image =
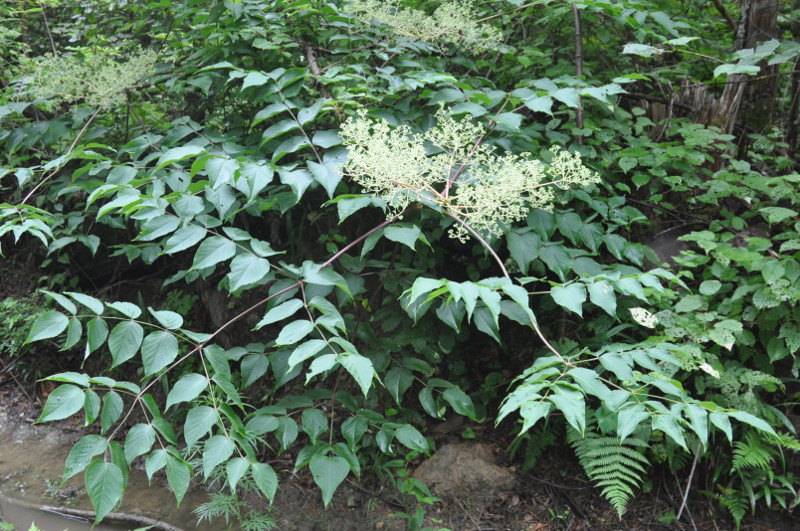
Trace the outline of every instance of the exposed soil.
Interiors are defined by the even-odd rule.
[[[435,529],[533,531],[555,529],[573,530],[706,529],[735,529],[728,516],[694,486],[682,522],[665,524],[657,519],[680,506],[684,478],[667,478],[662,475],[651,478],[649,491],[638,496],[620,521],[615,511],[587,481],[570,449],[555,448],[544,454],[531,472],[521,474],[519,464],[509,460],[505,449],[512,440],[501,431],[475,429],[480,443],[461,441],[457,433],[442,433],[437,443],[442,453],[419,469],[417,476],[425,480],[444,501],[426,508],[426,524]],[[25,396],[20,387],[7,373],[0,384],[0,491],[4,496],[52,506],[62,504],[72,507],[91,509],[79,476],[60,488],[57,483],[70,446],[85,433],[76,422],[69,420],[43,425],[32,425],[42,407]],[[280,530],[405,530],[405,520],[396,513],[414,513],[417,504],[410,498],[403,498],[391,485],[381,485],[374,476],[344,482],[327,511],[307,469],[292,475],[294,457],[289,453],[272,462],[282,480],[271,514]],[[148,489],[142,470],[132,471],[141,485],[130,486],[120,511],[155,518],[186,530],[195,529],[196,518],[190,511],[208,498],[204,487],[194,486],[179,510],[175,509],[174,498],[166,489],[164,476],[157,477]],[[771,514],[760,517],[748,517],[741,529],[800,529],[800,517]],[[201,524],[200,531],[226,529],[224,521]],[[486,484],[464,482],[471,469]],[[695,484],[704,480],[696,475]]]

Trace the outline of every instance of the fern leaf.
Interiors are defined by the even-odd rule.
[[[628,436],[623,442],[619,437],[600,436],[588,426],[584,437],[571,429],[569,439],[587,476],[601,488],[601,494],[617,511],[620,519],[629,501],[635,494],[635,489],[640,486],[650,464],[643,452],[648,446],[647,440],[635,433]]]
[[[739,471],[749,468],[754,468],[766,471],[770,470],[773,462],[774,452],[770,447],[768,447],[757,433],[751,431],[746,434],[744,441],[737,441],[734,445],[732,460],[732,470]]]

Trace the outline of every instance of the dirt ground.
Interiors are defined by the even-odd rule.
[[[496,465],[514,474],[512,485],[493,497],[494,485],[486,484],[487,500],[480,503],[454,498],[426,507],[426,524],[434,529],[489,531],[494,530],[534,531],[545,530],[638,530],[681,529],[725,530],[736,528],[729,517],[695,486],[689,495],[688,509],[681,522],[665,524],[659,518],[680,506],[685,479],[658,475],[649,480],[649,491],[636,497],[620,521],[614,509],[591,487],[570,450],[552,447],[537,462],[532,471],[521,474],[519,462],[509,460],[506,449],[511,442],[508,435],[488,429],[476,429],[477,439],[494,454]],[[390,531],[406,529],[406,522],[398,513],[412,513],[417,505],[371,475],[359,481],[348,479],[339,489],[328,509],[324,509],[320,495],[307,469],[292,475],[294,456],[289,453],[271,463],[278,473],[281,481],[278,494],[270,513],[277,525],[275,529],[304,531],[319,530],[377,530]],[[49,424],[32,426],[40,411],[43,399],[31,401],[31,390],[24,390],[7,372],[0,375],[0,489],[8,498],[15,496],[15,483],[20,484],[20,468],[26,466],[13,451],[14,445],[24,445],[28,454],[33,455],[37,444],[46,444],[50,455],[33,460],[52,462],[56,470],[62,470],[68,447],[85,433],[76,422],[69,420]],[[193,487],[181,510],[176,511],[170,494],[163,488],[163,476],[150,489],[140,488],[132,505],[127,499],[120,509],[162,520],[186,530],[195,529],[196,518],[189,511],[206,499],[207,492],[200,486]],[[793,514],[748,515],[741,529],[764,530],[800,529],[800,518]],[[51,471],[53,478],[27,482],[25,492],[16,494],[29,500],[52,494],[53,481],[59,474]],[[89,508],[80,480],[63,487],[70,494],[72,506]],[[209,531],[228,528],[223,521],[216,521],[198,528]],[[458,440],[451,433],[436,441],[439,447]],[[51,497],[40,502],[48,506],[68,502]],[[694,481],[701,484],[704,479],[698,476]]]

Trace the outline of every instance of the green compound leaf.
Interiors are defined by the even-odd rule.
[[[95,460],[86,471],[85,482],[88,494],[96,513],[94,524],[99,523],[114,507],[122,499],[124,481],[122,471],[116,464],[99,460]]]
[[[171,455],[167,455],[166,472],[168,483],[176,498],[178,507],[187,492],[190,481],[191,473],[191,468],[188,463]]]
[[[240,480],[248,470],[250,466],[249,462],[246,459],[239,457],[229,460],[226,466],[226,474],[231,492],[235,492],[238,484]]]
[[[373,363],[367,358],[357,354],[342,354],[337,357],[337,361],[351,374],[358,384],[365,397],[367,395],[370,388],[374,372]]]
[[[157,449],[149,455],[145,462],[145,469],[148,481],[152,481],[153,474],[165,467],[167,463],[167,459],[168,455],[165,449]]]
[[[151,333],[144,338],[141,349],[145,375],[148,376],[152,375],[163,369],[173,361],[177,357],[179,350],[177,338],[172,333],[165,331],[157,331]]]
[[[323,501],[326,508],[329,504],[335,491],[349,473],[350,467],[346,459],[338,456],[331,457],[318,454],[311,459],[309,466],[314,481],[321,489]]]
[[[86,435],[77,442],[71,449],[66,461],[65,470],[62,478],[66,480],[85,470],[92,460],[94,456],[102,454],[107,448],[107,442],[105,438],[98,435]]]
[[[201,241],[205,237],[207,232],[205,228],[195,225],[189,225],[178,230],[165,242],[163,252],[166,254],[173,254],[187,249],[192,247]]]
[[[515,260],[523,274],[527,274],[529,264],[539,257],[539,249],[541,245],[541,240],[539,236],[533,232],[522,233],[515,231],[510,231],[508,235],[507,245],[512,258]]]
[[[581,316],[582,316],[582,305],[587,299],[586,289],[583,284],[577,283],[573,283],[565,286],[552,286],[550,293],[555,302],[561,306]]]
[[[179,314],[175,312],[166,310],[158,311],[148,307],[149,312],[153,315],[160,325],[169,330],[174,330],[180,328],[183,324],[183,317]]]
[[[104,433],[118,420],[122,412],[123,406],[123,401],[119,394],[113,390],[104,395],[102,400],[103,406],[101,414],[101,432]]]
[[[70,417],[82,409],[85,401],[83,390],[76,386],[71,384],[66,384],[58,387],[50,394],[40,417],[36,422],[46,422],[60,420]]]
[[[69,319],[63,314],[54,310],[50,310],[40,315],[35,321],[27,338],[24,343],[26,345],[32,342],[51,338],[56,336],[63,332],[67,327],[69,323]]]
[[[278,480],[276,473],[270,465],[265,463],[252,463],[250,466],[255,483],[261,492],[271,501],[273,501],[277,490]]]
[[[124,451],[125,459],[128,465],[137,457],[150,451],[155,441],[155,432],[152,426],[148,424],[141,423],[132,427],[127,434],[124,447]]]
[[[475,407],[471,398],[458,387],[453,387],[443,391],[442,398],[447,402],[448,402],[455,412],[474,420],[476,415]]]
[[[90,320],[87,325],[87,344],[84,358],[88,357],[89,354],[100,347],[105,342],[108,337],[108,327],[104,319],[97,317]]]
[[[285,326],[275,340],[277,345],[290,345],[298,342],[308,335],[314,328],[314,323],[308,320],[297,320]]]
[[[203,461],[204,479],[208,479],[216,467],[230,458],[235,448],[235,444],[227,437],[220,435],[216,435],[209,438],[204,445],[202,463]]]
[[[229,275],[230,283],[230,290],[235,291],[245,286],[253,284],[259,281],[269,272],[270,266],[269,262],[265,259],[251,254],[241,254],[233,259],[231,263],[231,270]]]
[[[569,423],[578,433],[584,434],[586,425],[586,407],[583,394],[568,387],[557,384],[553,386],[553,394],[547,397],[553,404],[558,409],[562,412]]]
[[[616,297],[613,287],[606,281],[596,281],[589,284],[587,287],[590,299],[592,303],[600,307],[610,315],[616,318],[616,310],[617,306]]]
[[[191,410],[187,414],[184,426],[184,437],[188,446],[190,447],[201,438],[210,432],[212,428],[218,420],[218,414],[216,410],[208,406],[198,406]]]
[[[214,266],[219,263],[233,257],[236,252],[236,245],[233,241],[217,236],[206,238],[198,248],[191,269],[202,269]]]
[[[203,390],[208,386],[208,379],[204,376],[196,373],[192,373],[183,376],[173,387],[170,391],[167,398],[166,409],[177,403],[191,401],[198,397]]]
[[[398,442],[399,442],[408,448],[415,451],[426,453],[429,451],[429,446],[427,441],[423,435],[414,427],[410,424],[406,424],[398,429],[395,435]]]
[[[298,299],[291,299],[291,300],[284,302],[268,311],[255,327],[254,329],[258,330],[264,326],[274,323],[292,315],[298,310],[303,307],[303,302]]]
[[[134,321],[123,321],[116,325],[109,336],[108,345],[112,358],[112,368],[134,357],[141,345],[144,335],[143,327]]]

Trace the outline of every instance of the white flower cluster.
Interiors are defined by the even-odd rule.
[[[474,52],[496,49],[501,40],[501,32],[491,25],[476,22],[477,16],[471,2],[464,0],[457,0],[445,2],[429,15],[419,9],[400,7],[401,0],[350,0],[347,4],[346,10],[357,15],[359,19],[366,24],[376,22],[389,26],[396,34],[404,37],[415,38],[438,45],[466,45]]]
[[[474,229],[499,235],[508,224],[524,219],[532,207],[550,209],[555,196],[554,185],[564,189],[574,185],[584,185],[599,181],[597,174],[583,166],[579,154],[572,154],[557,147],[552,148],[553,160],[549,166],[525,156],[509,153],[499,155],[491,148],[482,143],[486,130],[470,120],[457,121],[441,109],[436,115],[437,126],[422,134],[415,134],[406,126],[391,128],[386,121],[369,119],[365,112],[343,123],[340,134],[349,150],[349,160],[341,170],[361,185],[364,190],[384,199],[390,207],[390,216],[401,214],[412,202],[435,203]],[[468,231],[461,223],[451,229],[451,236],[464,240],[468,238]],[[435,146],[436,155],[428,156],[425,149],[426,141]]]
[[[127,61],[121,62],[108,55],[98,54],[82,57],[76,55],[66,56],[44,55],[33,60],[29,66],[30,88],[33,96],[50,98],[67,103],[81,102],[104,107],[125,102],[125,92],[133,87],[152,72],[157,56],[154,51],[144,50],[131,56]]]

